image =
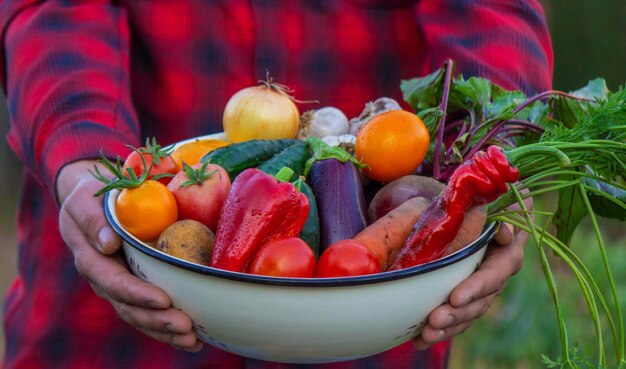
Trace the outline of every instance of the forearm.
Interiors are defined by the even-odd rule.
[[[128,27],[124,11],[106,2],[86,2],[79,5],[49,1],[20,8],[16,6],[13,14],[3,14],[0,25],[4,32],[3,55],[6,62],[3,85],[5,87],[10,119],[9,143],[20,159],[54,195],[58,173],[65,165],[83,159],[96,159],[102,146],[106,156],[125,155],[128,151],[126,144],[139,145],[139,131],[136,117],[131,104],[129,82],[129,62]]]

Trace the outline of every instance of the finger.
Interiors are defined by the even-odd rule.
[[[158,331],[154,331],[147,329],[140,329],[141,332],[150,337],[160,341],[172,345],[178,349],[190,352],[197,352],[201,350],[202,346],[202,342],[198,339],[196,335],[193,331],[183,334],[165,333]]]
[[[97,191],[100,186],[95,180],[87,179],[81,181],[65,200],[62,207],[67,212],[82,231],[88,241],[89,244],[95,247],[103,253],[107,254],[111,254],[117,251],[121,244],[121,239],[112,229],[105,218],[102,199],[97,199],[92,196]]]
[[[192,321],[186,314],[179,310],[171,308],[162,310],[160,309],[150,309],[131,305],[124,303],[113,302],[113,305],[121,317],[128,323],[139,328],[168,333],[183,334],[192,331]]]
[[[132,275],[128,270],[119,256],[109,256],[103,255],[90,246],[78,226],[63,208],[60,215],[60,223],[64,240],[70,247],[74,255],[74,260],[77,271],[90,282],[95,291],[99,296],[128,304],[150,308],[168,308],[171,304],[169,297],[160,289]]]
[[[420,339],[423,341],[422,344],[431,345],[438,342],[448,339],[462,333],[468,329],[472,324],[472,322],[466,322],[443,329],[437,329],[432,327],[428,325],[424,326],[420,335]]]
[[[424,340],[420,333],[420,335],[413,339],[413,347],[417,350],[424,350],[428,349],[431,345],[431,343]]]
[[[523,262],[523,244],[519,245],[515,242],[508,245],[497,247],[489,247],[484,261],[481,265],[478,270],[456,287],[452,292],[449,300],[451,305],[455,307],[461,307],[471,302],[493,294],[499,294],[504,288],[508,279],[513,275],[519,271]]]
[[[484,315],[492,304],[495,298],[495,295],[491,295],[472,302],[460,308],[456,308],[448,304],[444,304],[436,309],[429,315],[428,322],[429,326],[435,329],[445,329],[452,326],[478,319]]]
[[[494,241],[498,243],[500,245],[507,245],[511,243],[513,241],[514,237],[514,233],[513,226],[507,223],[502,223],[499,229],[494,238]]]

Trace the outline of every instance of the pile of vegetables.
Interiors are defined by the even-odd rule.
[[[96,167],[93,174],[107,184],[96,195],[115,188],[122,190],[116,202],[117,219],[130,234],[164,252],[192,262],[238,272],[285,277],[345,277],[401,269],[427,263],[459,250],[480,235],[486,222],[507,222],[532,235],[539,249],[542,266],[555,303],[563,347],[561,358],[546,363],[575,368],[578,364],[571,354],[564,319],[559,309],[558,293],[545,248],[551,250],[572,270],[578,282],[596,327],[599,353],[597,367],[608,367],[601,331],[601,312],[607,317],[613,335],[618,367],[626,367],[624,322],[598,222],[597,215],[626,220],[626,89],[610,93],[603,80],[592,80],[586,88],[570,93],[550,90],[529,98],[519,91],[507,91],[485,79],[454,77],[454,63],[449,60],[438,70],[425,77],[402,81],[401,88],[406,103],[415,111],[410,113],[388,97],[367,103],[360,116],[349,120],[340,110],[329,106],[300,114],[288,89],[268,79],[259,86],[243,89],[230,99],[224,113],[225,140],[200,140],[175,148],[161,148],[154,139],[132,152],[123,164],[120,158],[114,163],[103,157],[100,163],[115,176],[111,180]],[[612,287],[608,298],[568,244],[579,222],[586,217],[591,220]],[[558,193],[558,206],[551,211],[527,209],[525,199],[549,192]],[[534,222],[534,214],[548,214],[556,232]],[[614,300],[612,309],[606,298]]]

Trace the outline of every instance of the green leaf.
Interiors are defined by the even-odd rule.
[[[454,80],[451,97],[451,101],[457,102],[462,106],[473,109],[478,113],[482,113],[482,115],[486,115],[488,109],[491,104],[491,82],[485,78],[471,77],[465,81],[461,75],[458,78]]]
[[[454,155],[451,159],[452,162],[456,163],[460,163],[463,161],[462,148],[465,147],[467,141],[469,137],[469,133],[465,133],[454,141],[451,147]]]
[[[551,99],[553,106],[553,115],[564,127],[571,128],[580,123],[583,118],[592,108],[595,104],[591,102],[575,100],[564,96],[556,96]],[[593,100],[606,100],[609,93],[606,83],[603,79],[593,79],[585,87],[569,93],[574,96]]]
[[[442,82],[445,75],[445,67],[443,67],[430,74],[423,77],[420,77],[401,81],[400,88],[403,94],[403,98],[416,112],[433,107],[439,106],[441,99],[443,89]]]
[[[626,191],[608,183],[585,177],[583,181],[584,184],[604,194],[605,196],[594,191],[587,191],[592,208],[596,214],[607,218],[616,219],[620,221],[626,221],[626,209],[623,205],[626,204]],[[618,202],[610,200],[609,197],[622,203],[621,207]]]
[[[500,93],[496,96],[494,96],[493,101],[489,105],[487,113],[487,117],[490,118],[502,115],[507,115],[515,109],[519,105],[526,100],[525,94],[520,91],[508,91],[504,90],[504,93]],[[519,115],[516,117],[523,119],[526,117]],[[527,108],[522,111],[527,109],[531,110]]]
[[[556,227],[556,235],[559,240],[569,245],[573,234],[580,222],[584,219],[587,214],[587,210],[580,192],[580,187],[577,185],[562,188],[558,194],[558,203],[556,212],[552,220],[553,225]],[[563,175],[558,178],[567,181],[575,179],[570,175]]]
[[[590,80],[586,86],[575,91],[569,93],[575,96],[595,100],[605,100],[609,92],[607,85],[605,80],[601,78],[597,78],[593,80]]]
[[[436,137],[439,124],[443,112],[439,106],[431,108],[422,110],[417,113],[418,117],[420,117],[426,126],[428,130],[430,137]],[[435,140],[430,140],[433,142]]]

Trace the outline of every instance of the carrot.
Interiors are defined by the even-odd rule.
[[[465,217],[457,234],[454,240],[448,244],[444,256],[450,255],[464,247],[479,237],[483,230],[486,220],[487,214],[485,206],[477,206],[471,208],[465,213]]]
[[[428,205],[429,201],[422,197],[416,197],[406,201],[358,233],[354,238],[364,244],[380,262],[381,267],[381,271],[385,271],[398,253],[409,235],[414,225]]]

